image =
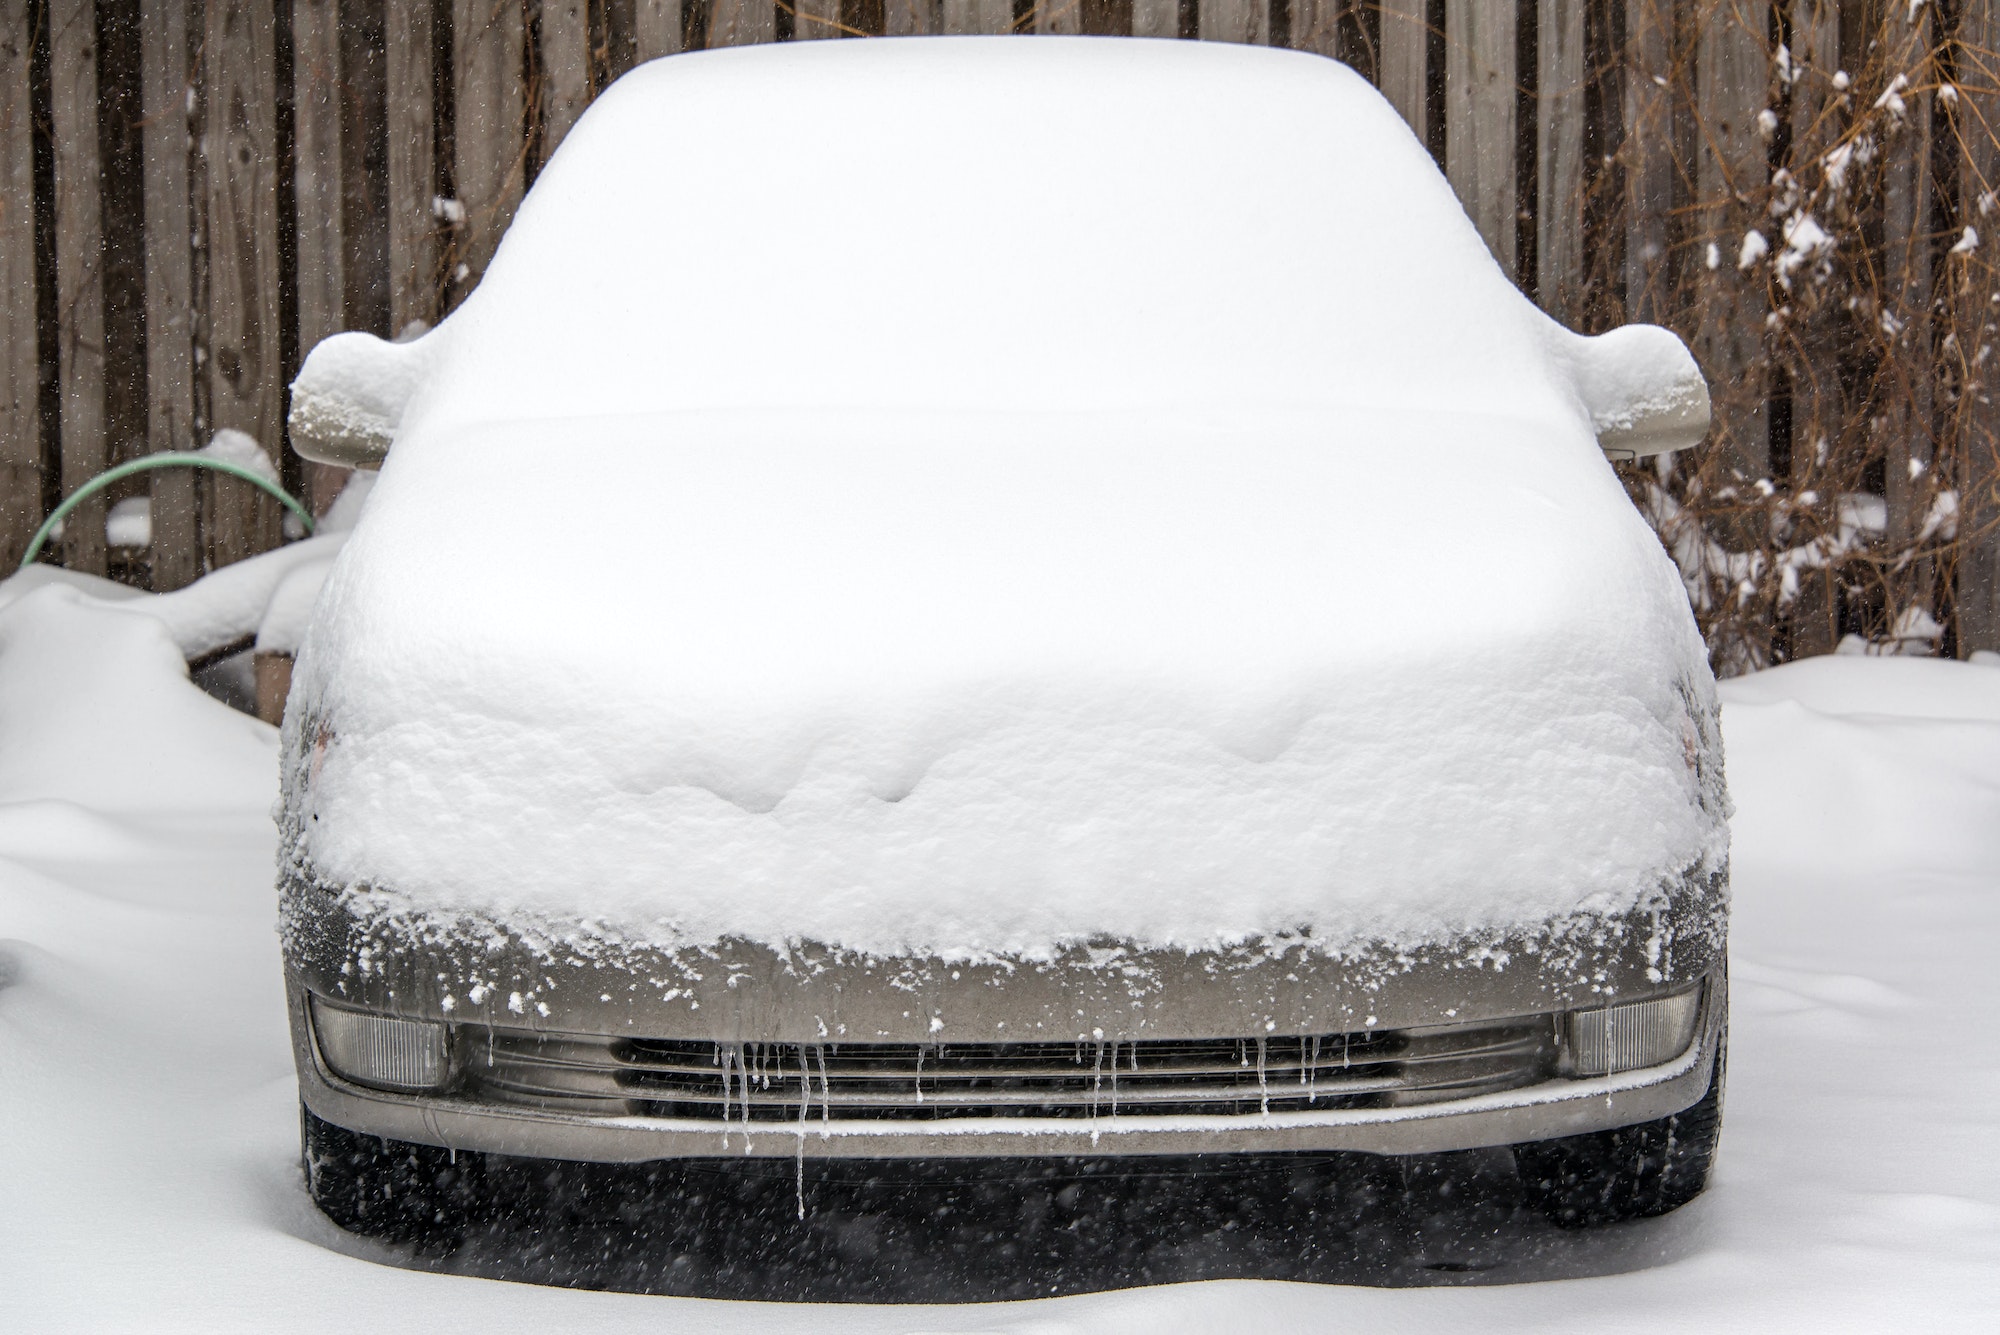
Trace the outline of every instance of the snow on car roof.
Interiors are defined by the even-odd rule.
[[[1108,410],[1399,405],[1417,393],[1434,409],[1573,415],[1573,393],[1554,376],[1543,342],[1555,329],[1500,271],[1429,156],[1378,92],[1343,65],[1303,54],[1210,44],[975,38],[727,50],[653,62],[621,79],[586,113],[539,178],[477,290],[451,322],[450,373],[431,385],[430,411],[453,421],[743,407]]]
[[[1187,43],[846,43],[673,58],[629,74],[587,113],[537,184],[480,289],[433,335],[410,414],[307,637],[287,722],[293,853],[333,883],[376,887],[412,910],[572,925],[585,919],[652,944],[810,940],[871,952],[1036,957],[1092,937],[1188,948],[1302,934],[1329,947],[1514,929],[1585,910],[1617,913],[1726,854],[1711,678],[1676,576],[1595,446],[1546,320],[1499,273],[1423,151],[1368,85],[1329,61]]]

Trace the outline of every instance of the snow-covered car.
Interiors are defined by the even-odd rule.
[[[313,1194],[346,1227],[392,1233],[445,1211],[438,1182],[493,1154],[604,1163],[732,1156],[856,1159],[1421,1153],[1510,1146],[1528,1192],[1562,1222],[1662,1213],[1702,1190],[1718,1132],[1724,1040],[1728,833],[1714,682],[1676,574],[1606,461],[1695,444],[1708,424],[1707,390],[1684,345],[1653,326],[1580,337],[1550,322],[1503,275],[1423,148],[1368,84],[1334,62],[1282,51],[1182,43],[975,39],[815,44],[679,56],[634,70],[592,105],[536,182],[476,292],[436,330],[405,344],[345,333],[315,348],[294,389],[293,440],[310,456],[383,468],[306,633],[284,727],[281,924]]]

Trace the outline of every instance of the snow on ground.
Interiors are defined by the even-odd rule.
[[[1236,1281],[967,1308],[769,1307],[544,1289],[393,1268],[319,1218],[298,1183],[294,1084],[284,1028],[271,885],[277,735],[181,684],[176,644],[156,622],[66,588],[40,589],[0,609],[0,1184],[0,1330],[705,1330],[742,1324],[773,1332],[1312,1330],[1342,1327],[1509,1330],[1965,1330],[1991,1319],[2000,1266],[2000,1045],[1987,1030],[2000,925],[2000,669],[1913,660],[1828,658],[1725,685],[1725,727],[1737,806],[1733,1037],[1723,1151],[1714,1190],[1679,1215],[1585,1243],[1625,1273],[1502,1287],[1391,1290]]]

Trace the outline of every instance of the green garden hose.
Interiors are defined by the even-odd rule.
[[[306,507],[275,483],[247,466],[195,452],[160,452],[122,464],[101,473],[81,486],[59,504],[34,533],[19,564],[23,570],[33,563],[57,525],[71,512],[89,498],[120,480],[138,473],[164,467],[183,466],[210,469],[247,481],[274,497],[298,517],[309,535],[315,529],[314,520]]]

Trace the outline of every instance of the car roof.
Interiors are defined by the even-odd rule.
[[[1091,40],[929,39],[735,49],[662,59],[628,73],[589,109],[539,176],[476,291],[443,329],[410,424],[728,409],[1123,411],[1420,407],[1576,421],[1575,394],[1549,358],[1550,339],[1566,338],[1502,274],[1429,156],[1382,97],[1348,68],[1313,55],[1211,44]]]

